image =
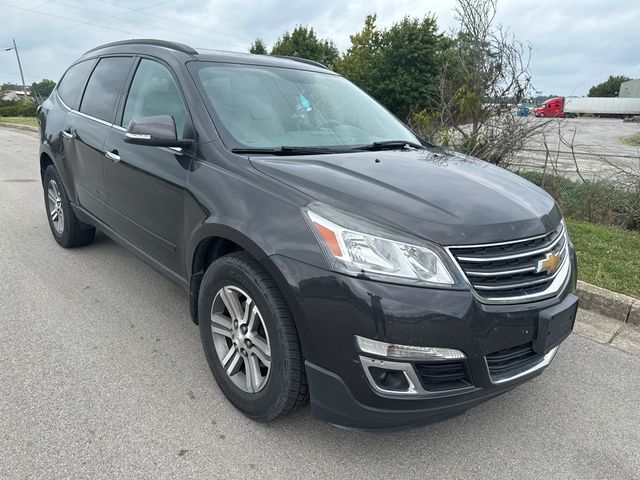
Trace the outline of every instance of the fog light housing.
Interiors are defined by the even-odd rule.
[[[394,359],[423,361],[456,360],[466,359],[466,355],[462,351],[454,349],[435,347],[426,347],[392,344],[370,339],[356,335],[355,338],[358,349],[362,352],[372,355]]]
[[[403,371],[374,367],[370,367],[369,372],[374,382],[382,389],[388,391],[406,391],[409,387],[409,382],[406,375]]]

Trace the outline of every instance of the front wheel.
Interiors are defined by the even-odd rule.
[[[44,198],[50,229],[57,243],[66,248],[70,248],[82,246],[89,244],[94,240],[95,232],[95,228],[89,225],[82,223],[76,216],[72,208],[68,197],[58,173],[56,169],[53,165],[48,165],[43,176]]]
[[[296,329],[290,312],[282,295],[266,270],[246,252],[235,252],[213,262],[204,275],[199,294],[199,325],[202,343],[209,366],[220,388],[231,403],[246,415],[260,421],[269,421],[285,415],[302,406],[307,398],[307,387],[303,361]]]

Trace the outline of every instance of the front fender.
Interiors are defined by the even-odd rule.
[[[238,230],[222,224],[205,222],[192,236],[188,244],[188,258],[192,260],[188,266],[190,306],[191,319],[197,324],[197,308],[200,285],[204,271],[194,271],[195,260],[200,245],[212,238],[217,238],[231,241],[246,251],[265,268],[278,287],[288,305],[298,329],[303,328],[296,319],[302,319],[302,312],[285,276],[274,261],[274,257],[268,255],[264,248],[259,245],[246,235]]]

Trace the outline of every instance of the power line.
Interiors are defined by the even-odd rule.
[[[0,71],[0,74],[6,76],[17,77],[20,75],[16,72]],[[32,81],[39,81],[36,77],[32,77],[27,75],[25,75],[25,79]],[[14,82],[10,82],[8,83],[12,83]]]
[[[241,37],[223,32],[218,31],[208,28],[196,25],[191,23],[178,20],[171,18],[161,16],[150,12],[146,12],[145,15],[160,19],[174,23],[206,31],[211,33],[228,37],[237,40],[244,42],[250,42],[254,40],[247,37]],[[126,14],[135,11],[135,9],[130,9],[121,5],[113,4],[105,0],[94,0],[103,4],[127,10]]]
[[[5,22],[8,20],[9,20],[18,16],[22,15],[25,12],[19,12],[15,14],[7,17],[2,18],[2,21]],[[50,3],[50,0],[45,1],[45,2],[34,7],[31,8],[36,9],[43,7]]]
[[[32,12],[52,18],[62,19],[62,20],[74,22],[76,24],[55,28],[45,30],[38,33],[24,35],[15,37],[21,39],[50,33],[50,32],[74,27],[82,25],[93,25],[95,21],[83,22],[79,22],[76,20],[58,15],[43,12],[33,9],[21,7],[3,2],[0,1],[0,4],[28,12]],[[114,31],[131,35],[131,32],[98,25],[94,25],[96,27]]]
[[[103,29],[126,34],[134,37],[134,32],[119,29],[97,24],[106,19],[121,17],[127,14],[159,6],[160,5],[172,2],[174,0],[169,0],[158,4],[149,5],[135,9],[131,9],[125,12],[109,15],[102,13],[103,18],[86,21],[80,21],[68,17],[47,13],[30,8],[26,8],[13,5],[0,1],[0,4],[15,8],[17,9],[67,21],[74,22],[74,24],[55,28],[50,28],[42,32],[18,36],[16,38],[22,39],[45,34],[55,31],[59,31],[84,25],[88,25]],[[146,26],[157,30],[161,30],[189,37],[201,39],[210,42],[216,42],[232,46],[238,48],[245,48],[238,43],[231,43],[218,40],[214,40],[210,37],[206,37],[169,29],[155,25],[148,24],[133,20],[127,20],[138,25]],[[72,7],[78,10],[84,10],[95,14],[95,11],[56,1],[50,0],[50,2]]]
[[[117,17],[121,17],[144,9],[151,8],[151,6],[143,7],[136,9],[128,9],[124,12],[116,14],[107,14],[69,4],[58,0],[49,0],[53,3],[73,8],[77,10],[84,11],[105,16],[103,18],[94,20],[94,22],[99,22],[103,20]],[[126,21],[133,22],[137,25],[144,26],[177,34],[209,41],[213,41],[227,45],[237,47],[241,45],[237,43],[231,43],[213,39],[209,37],[205,37],[170,29],[163,27],[138,21],[139,20],[128,20]],[[159,5],[153,5],[154,8]],[[149,15],[148,12],[144,14]],[[169,3],[168,1],[163,3]]]

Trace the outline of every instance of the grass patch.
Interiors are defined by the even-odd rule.
[[[632,146],[639,146],[640,148],[640,133],[636,133],[636,134],[628,136],[620,137],[620,140],[625,144]]]
[[[37,117],[0,117],[0,123],[7,123],[23,125],[38,127]]]
[[[578,255],[578,270],[580,280],[614,291],[640,298],[640,233],[630,231],[615,227],[600,225],[567,219],[567,226]]]

